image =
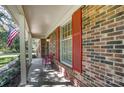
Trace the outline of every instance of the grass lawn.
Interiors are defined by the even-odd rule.
[[[4,58],[0,58],[0,67],[5,66],[3,65],[7,64],[15,59],[17,57],[2,57]]]

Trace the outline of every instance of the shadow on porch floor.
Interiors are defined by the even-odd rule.
[[[65,76],[62,76],[60,72],[59,72],[55,69],[49,67],[45,67],[43,63],[42,64],[42,60],[41,58],[37,58],[32,60],[32,64],[29,70],[28,77],[28,84],[24,87],[72,87],[72,85],[69,80],[67,80],[63,77]]]

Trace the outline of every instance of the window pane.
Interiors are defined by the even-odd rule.
[[[63,33],[59,34],[65,38],[61,38],[61,48],[62,48],[60,52],[61,52],[61,62],[64,63],[71,65],[72,65],[72,35],[71,26],[71,22],[68,23],[62,27],[62,32]]]

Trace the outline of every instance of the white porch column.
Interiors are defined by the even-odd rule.
[[[32,57],[32,37],[30,33],[28,33],[28,50],[29,62],[31,65]]]
[[[21,81],[20,85],[25,85],[27,80],[26,77],[26,58],[25,54],[26,56],[25,45],[25,31],[24,20],[24,16],[20,14],[19,15],[19,20],[20,34],[20,57],[21,71]]]

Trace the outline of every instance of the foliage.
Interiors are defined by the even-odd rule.
[[[16,39],[12,41],[14,41],[12,46],[11,47],[7,47],[7,40],[8,32],[6,31],[8,31],[7,27],[12,26],[16,25],[15,24],[12,17],[11,16],[3,6],[0,6],[0,51],[5,52],[16,52],[14,53],[19,52],[19,38],[14,38]]]
[[[0,51],[7,52],[8,51],[15,52],[19,52],[19,38],[15,38],[15,39],[12,46],[10,48],[6,47],[7,45],[7,35],[8,33],[2,29],[2,27],[0,27],[1,29],[0,30]]]
[[[3,50],[6,48],[7,38],[7,32],[4,32],[0,31],[0,49],[4,49]]]
[[[2,67],[3,66],[0,71],[0,88],[1,86],[5,86],[10,83],[11,83],[12,79],[14,79],[16,75],[17,76],[20,72],[20,62],[18,60],[12,61],[12,60],[16,59],[13,57],[9,58],[7,57],[3,59],[2,57],[2,61],[6,60],[4,61],[9,63],[6,63],[3,65],[2,63]],[[5,66],[4,67],[5,64],[7,65]],[[0,60],[0,62],[1,62],[1,61]],[[9,67],[9,68],[8,69],[8,67]]]
[[[1,67],[10,62],[14,60],[16,58],[14,57],[2,57],[4,58],[0,58],[0,67]]]

